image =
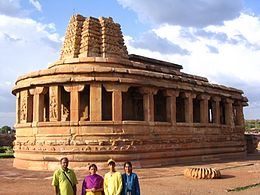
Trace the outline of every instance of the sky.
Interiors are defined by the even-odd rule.
[[[244,108],[245,119],[260,119],[260,0],[254,0],[134,0],[0,0],[0,127],[6,125],[13,127],[15,123],[15,96],[10,93],[18,77],[33,71],[47,68],[48,64],[58,60],[68,23],[72,14],[80,14],[86,17],[92,16],[97,18],[101,16],[112,17],[115,22],[120,24],[129,54],[136,54],[157,59],[169,61],[183,66],[182,72],[202,76],[208,78],[209,82],[236,88],[243,90],[249,101],[249,106]]]

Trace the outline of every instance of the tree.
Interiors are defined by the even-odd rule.
[[[2,129],[1,127],[0,132],[6,134],[10,132],[11,132],[11,127],[7,126],[2,126]]]

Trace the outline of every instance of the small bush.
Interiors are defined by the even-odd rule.
[[[12,147],[7,146],[3,146],[1,147],[0,148],[0,158],[13,158],[14,156],[13,155],[13,151]]]
[[[7,149],[2,147],[0,147],[0,153],[5,153]]]

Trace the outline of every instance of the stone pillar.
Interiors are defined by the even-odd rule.
[[[85,86],[82,84],[74,84],[72,85],[65,85],[64,88],[67,92],[70,92],[70,122],[73,123],[78,123],[79,121],[80,102],[79,93],[81,91],[83,91]]]
[[[116,122],[122,121],[122,92],[127,92],[129,87],[130,86],[125,85],[111,84],[105,84],[104,86],[106,90],[110,92],[112,91],[112,120]]]
[[[208,123],[209,120],[208,115],[208,101],[210,98],[210,96],[206,95],[201,95],[199,96],[200,102],[200,119],[201,123]]]
[[[212,98],[213,102],[212,102],[213,118],[213,123],[218,124],[220,124],[220,104],[221,98],[216,96]]]
[[[90,86],[90,121],[101,121],[102,119],[102,87],[101,83],[91,83]]]
[[[33,117],[33,123],[43,122],[44,120],[44,95],[47,91],[47,88],[41,87],[37,87],[33,89],[30,89],[30,94],[34,95],[33,96],[33,112],[34,110]]]
[[[146,87],[144,87],[140,89],[140,93],[143,94],[144,108],[144,120],[148,122],[154,122],[154,96],[157,92],[157,89]]]
[[[236,106],[236,113],[237,111],[236,115],[237,113],[236,117],[238,118],[236,118],[237,122],[237,125],[242,126],[244,126],[244,117],[243,110],[243,106],[242,102],[239,102]]]
[[[182,95],[184,95],[185,101],[185,122],[188,123],[193,123],[193,98],[197,97],[196,96],[195,94],[191,94],[191,93],[186,92]]]
[[[19,124],[20,122],[20,92],[17,92],[16,95],[16,124]]]
[[[50,86],[49,89],[49,120],[52,121],[60,121],[61,119],[61,91],[59,86]]]
[[[21,98],[20,96],[20,122],[23,123],[28,123],[26,122],[30,121],[29,114],[30,113],[32,112],[32,108],[30,108],[29,103],[30,99],[29,101],[29,94],[28,90],[23,90],[25,91],[21,91],[20,94]]]
[[[225,98],[225,119],[226,125],[228,125],[233,126],[234,124],[234,116],[233,111],[233,107],[232,103],[233,105],[233,100],[227,98],[226,100]]]
[[[164,94],[167,98],[166,107],[167,117],[167,121],[173,123],[171,124],[176,124],[176,97],[179,96],[179,92],[177,91],[170,90],[166,90]]]

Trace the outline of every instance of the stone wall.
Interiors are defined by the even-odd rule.
[[[0,134],[0,146],[13,146],[13,142],[15,139],[15,134]]]
[[[260,142],[260,134],[245,134],[246,141],[247,145],[247,153],[256,153],[259,146],[258,146]]]

